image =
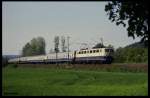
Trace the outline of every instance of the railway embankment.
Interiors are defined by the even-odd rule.
[[[113,64],[11,64],[7,66],[18,68],[16,67],[22,67],[27,68],[25,67],[38,68],[54,68],[61,69],[59,68],[64,69],[73,69],[78,70],[82,69],[85,70],[83,69],[94,70],[104,71],[113,72],[118,72],[116,71],[121,72],[148,72],[148,64],[139,63],[135,64],[137,63],[129,63],[131,64],[125,63],[117,63]]]

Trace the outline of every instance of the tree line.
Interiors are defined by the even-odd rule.
[[[25,56],[29,56],[42,55],[46,54],[46,50],[45,49],[46,45],[45,41],[43,37],[36,37],[38,38],[34,38],[29,42],[25,44],[25,45],[22,49],[22,54],[20,55]],[[60,47],[59,49],[60,43],[61,40],[61,50],[62,52],[66,52],[67,47],[66,44],[66,40],[64,36],[58,37],[60,36],[55,36],[54,39],[54,48],[53,50],[52,48],[50,52],[52,53],[53,52],[57,53],[60,52]]]
[[[116,49],[113,56],[115,64],[116,63],[148,63],[148,48],[146,47],[123,47],[125,48],[120,47]]]

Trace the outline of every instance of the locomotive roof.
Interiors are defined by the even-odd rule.
[[[105,48],[98,48],[86,49],[82,49],[78,51],[87,50],[92,50],[103,49],[113,49],[108,47],[107,47]]]

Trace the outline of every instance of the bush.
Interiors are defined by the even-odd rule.
[[[117,63],[147,63],[148,61],[148,49],[146,48],[118,48],[115,52],[113,56],[114,58],[114,62]]]

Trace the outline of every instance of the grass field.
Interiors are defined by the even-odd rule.
[[[2,95],[5,96],[10,96],[8,95],[15,96],[39,96],[37,95],[44,96],[95,96],[147,96],[148,94],[148,77],[147,73],[143,73],[141,72],[137,73],[125,72],[107,72],[95,70],[90,71],[88,70],[65,69],[61,68],[60,69],[52,68],[11,68],[7,67],[2,69]]]

